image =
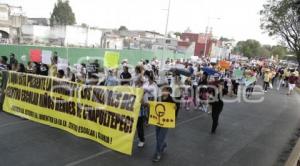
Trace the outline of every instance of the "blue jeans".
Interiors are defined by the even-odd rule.
[[[156,127],[156,143],[157,141],[156,148],[156,153],[157,155],[161,155],[164,149],[164,147],[165,149],[167,145],[165,141],[168,130],[168,128],[166,128]]]

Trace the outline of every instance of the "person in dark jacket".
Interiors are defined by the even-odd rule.
[[[124,66],[123,69],[124,71],[120,74],[121,84],[121,85],[125,85],[129,86],[130,85],[130,81],[132,78],[132,77],[127,66]]]
[[[220,84],[217,91],[210,91],[210,104],[212,108],[212,119],[213,121],[211,130],[211,134],[215,134],[216,130],[218,125],[219,117],[223,109],[224,104],[221,98],[221,94],[218,92],[222,92],[222,88],[223,89],[221,85]]]
[[[26,69],[23,63],[19,63],[17,67],[17,72],[25,73],[26,71]]]

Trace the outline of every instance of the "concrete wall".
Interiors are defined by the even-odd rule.
[[[87,45],[90,47],[94,47],[92,46],[98,47],[102,46],[101,45],[102,31],[95,29],[89,29],[88,34],[88,38],[87,43],[88,41]]]
[[[27,42],[34,43],[50,44],[67,45],[85,47],[91,47],[95,46],[97,47],[101,45],[101,43],[102,31],[97,29],[92,29],[87,27],[75,26],[57,26],[53,27],[40,25],[23,25],[22,28],[22,36],[24,40],[23,44]]]

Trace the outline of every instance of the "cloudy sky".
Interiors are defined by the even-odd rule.
[[[238,40],[255,39],[264,44],[277,44],[277,41],[269,37],[260,30],[260,18],[259,13],[265,0],[171,0],[171,5],[169,25],[169,31],[184,31],[189,27],[192,31],[197,33],[201,32],[205,32],[205,27],[209,24],[213,29],[214,36],[222,36]],[[121,25],[125,25],[132,30],[152,30],[164,33],[167,13],[165,9],[168,7],[168,0],[83,0],[70,0],[70,4],[75,13],[77,24],[86,23],[92,26],[97,26],[103,28],[117,28]],[[0,0],[0,3],[6,3],[13,5],[22,6],[24,11],[28,17],[49,17],[56,0]]]

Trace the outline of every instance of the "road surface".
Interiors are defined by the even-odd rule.
[[[211,125],[211,119],[210,115],[199,111],[189,111],[181,110],[176,129],[169,130],[168,139],[168,149],[161,162],[153,164],[151,160],[154,151],[155,143],[155,134],[152,126],[146,128],[146,146],[142,149],[136,148],[137,141],[135,141],[133,156],[127,156],[110,150],[92,141],[76,137],[71,134],[61,130],[19,118],[0,111],[0,165],[35,166],[58,166],[62,165],[73,166],[88,166],[92,165],[97,166],[150,166],[154,165],[177,166],[197,166],[201,165],[210,166],[218,166],[222,165],[229,166],[263,166],[282,165],[282,154],[289,145],[289,141],[300,126],[300,98],[298,93],[292,96],[286,96],[286,88],[278,92],[273,90],[264,95],[264,101],[260,103],[256,104],[242,102],[238,103],[226,103],[220,118],[220,125],[215,136],[209,133]]]

